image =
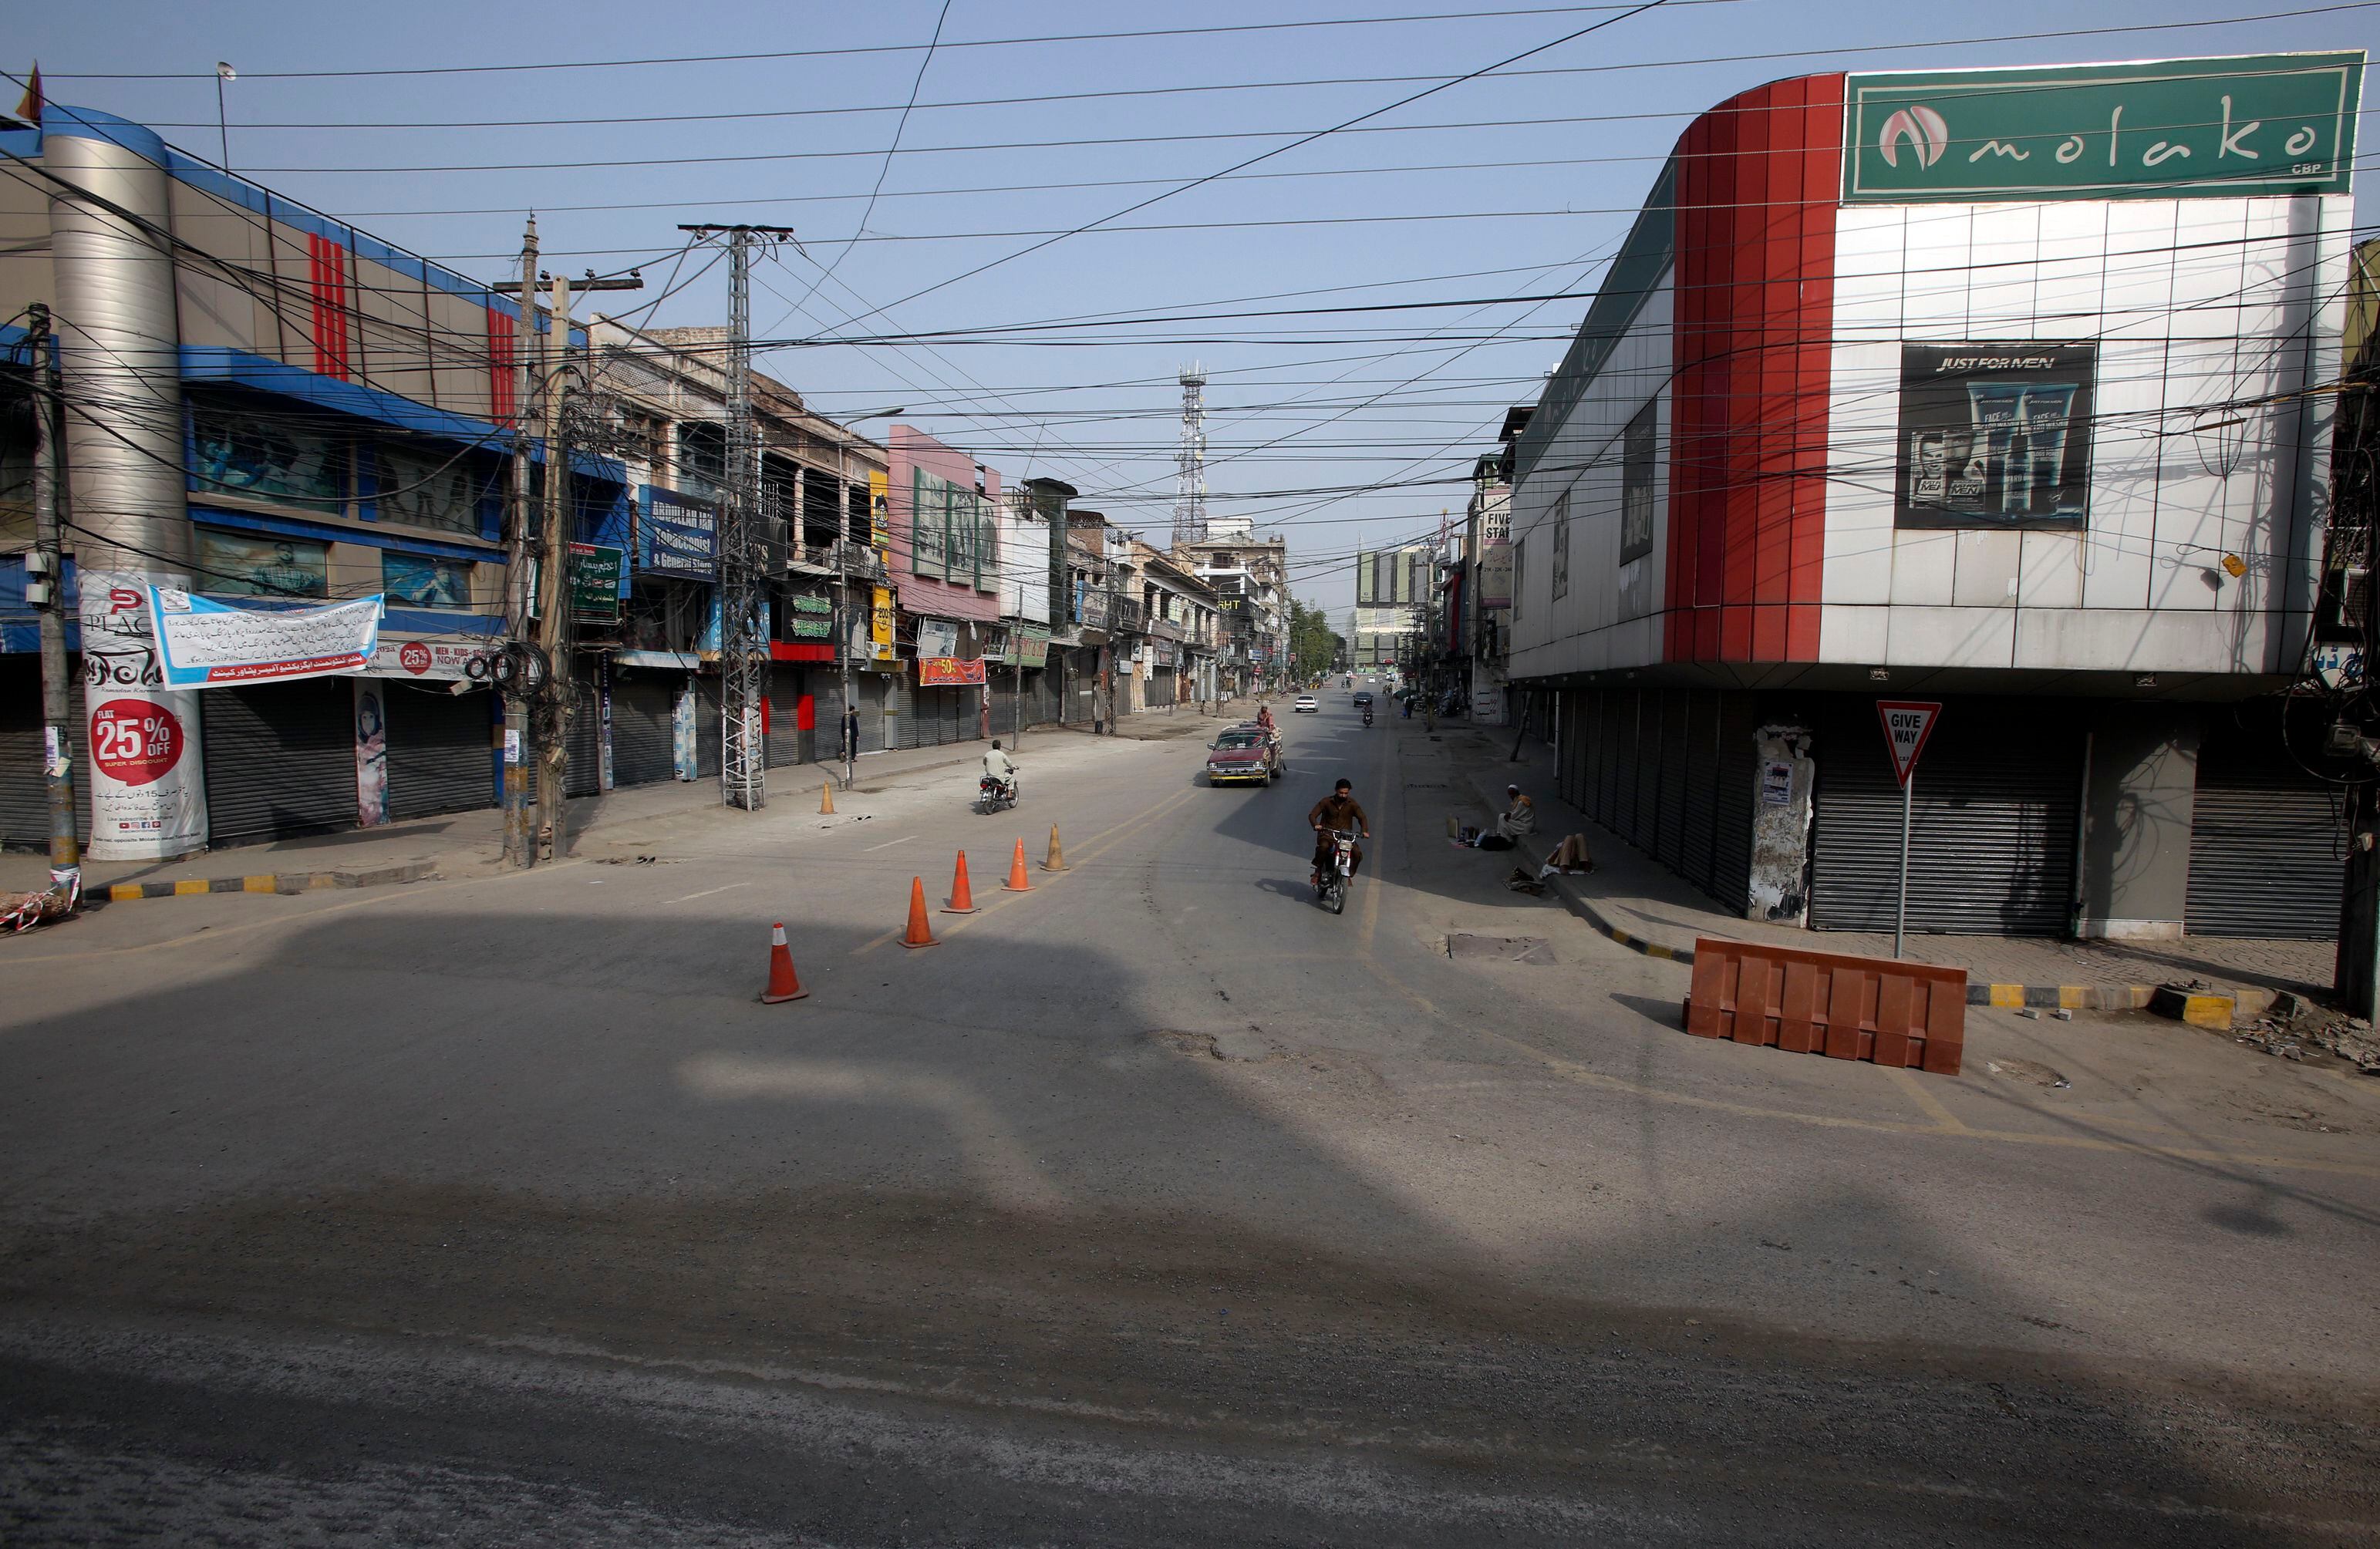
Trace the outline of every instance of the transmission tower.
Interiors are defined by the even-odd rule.
[[[731,259],[730,342],[726,358],[726,480],[720,523],[720,561],[722,800],[730,805],[753,811],[765,805],[765,739],[762,727],[771,666],[762,622],[768,587],[766,531],[758,511],[759,442],[751,399],[749,272],[753,249],[794,237],[790,229],[744,224],[680,226],[700,237],[726,236]]]
[[[1183,393],[1181,441],[1177,455],[1178,482],[1172,535],[1174,547],[1205,540],[1207,536],[1206,487],[1204,469],[1206,441],[1204,430],[1203,388],[1208,379],[1202,364],[1194,362],[1179,374]]]

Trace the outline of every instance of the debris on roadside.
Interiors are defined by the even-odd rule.
[[[81,899],[79,876],[63,887],[18,894],[0,894],[0,928],[20,934],[43,922],[66,918],[75,913]]]
[[[1534,896],[1544,896],[1548,890],[1546,885],[1530,875],[1525,869],[1515,866],[1506,880],[1506,885],[1512,890]]]
[[[2380,1040],[2370,1023],[2319,1007],[2291,994],[2277,996],[2266,1013],[2235,1035],[2236,1042],[2272,1056],[2296,1061],[2326,1053],[2354,1064],[2363,1075],[2380,1076]]]
[[[2070,1089],[2071,1083],[2063,1073],[2047,1065],[2029,1060],[2007,1059],[1985,1060],[1985,1071],[1990,1074],[2054,1089]]]

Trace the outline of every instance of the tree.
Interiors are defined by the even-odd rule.
[[[1293,670],[1301,682],[1327,673],[1336,666],[1334,638],[1322,608],[1309,606],[1292,598],[1291,644]]]

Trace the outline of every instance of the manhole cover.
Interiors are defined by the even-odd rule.
[[[1510,938],[1451,933],[1445,940],[1449,957],[1456,960],[1475,959],[1549,966],[1557,962],[1548,942],[1542,938]]]

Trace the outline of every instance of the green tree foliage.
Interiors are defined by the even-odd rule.
[[[1301,681],[1330,672],[1336,664],[1336,638],[1330,629],[1324,610],[1292,599],[1291,644],[1294,670]]]

